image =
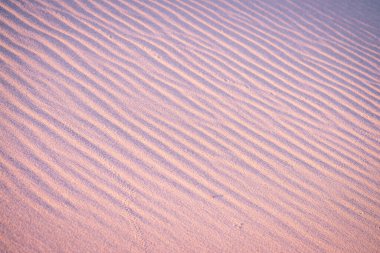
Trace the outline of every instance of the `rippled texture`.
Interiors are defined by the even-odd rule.
[[[227,0],[169,1],[110,0],[84,1],[52,0],[14,1],[4,0],[0,5],[0,252],[378,252],[380,245],[380,123],[380,36],[379,3],[375,1],[274,1],[231,1]]]

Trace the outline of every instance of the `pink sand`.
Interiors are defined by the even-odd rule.
[[[0,3],[0,252],[327,252],[380,252],[380,5],[377,1],[287,0],[254,1],[216,0],[181,1],[177,0],[100,0],[96,1],[40,0],[7,0]]]

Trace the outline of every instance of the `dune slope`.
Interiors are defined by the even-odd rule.
[[[7,0],[0,3],[0,252],[379,252],[380,242],[380,35],[379,3],[372,1],[253,0],[249,1],[113,0],[109,1]]]

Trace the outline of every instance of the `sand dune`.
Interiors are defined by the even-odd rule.
[[[65,1],[52,0],[12,1],[0,2],[0,198],[0,252],[380,252],[380,33],[379,4],[375,1],[296,1],[159,0]]]

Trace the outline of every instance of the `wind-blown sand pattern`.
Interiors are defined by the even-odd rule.
[[[0,198],[0,252],[380,252],[380,17],[380,4],[375,1],[296,1],[162,0],[158,1],[122,0],[73,1],[63,0],[6,0],[0,2]]]

